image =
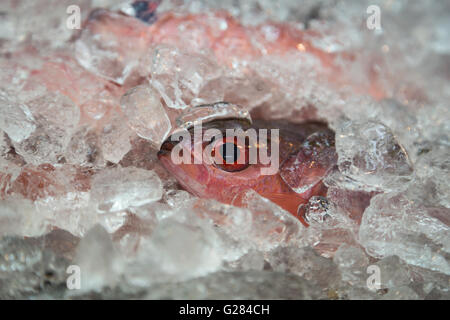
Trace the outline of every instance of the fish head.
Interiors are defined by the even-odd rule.
[[[324,157],[320,150],[311,150],[311,145],[324,147],[323,143],[311,143],[311,139],[317,142],[319,134],[322,140],[332,139],[328,132],[321,127],[310,126],[309,131],[304,127],[293,131],[299,134],[279,132],[273,134],[274,130],[283,125],[266,123],[257,125],[241,120],[230,119],[210,121],[196,130],[195,127],[185,131],[183,135],[172,135],[162,146],[158,156],[162,164],[177,180],[182,187],[198,197],[218,200],[223,203],[241,206],[240,198],[250,188],[296,216],[299,205],[306,203],[311,196],[324,194],[323,178],[336,161],[334,157]],[[328,159],[326,164],[321,163],[321,159]],[[266,132],[259,131],[267,127]],[[235,134],[228,134],[230,129]]]
[[[267,142],[261,143],[257,130],[251,131],[254,129],[248,121],[233,119],[226,120],[217,120],[204,124],[199,128],[195,127],[178,136],[169,138],[162,146],[158,156],[165,168],[175,176],[180,184],[188,191],[200,197],[215,199],[225,203],[232,203],[235,196],[244,191],[254,187],[271,176],[275,176],[279,170],[275,167],[270,173],[270,169],[273,164],[268,161],[261,161],[260,150],[267,152],[267,158],[272,157],[277,164],[280,160],[271,154],[271,150],[276,149],[277,141],[270,141],[270,135]],[[229,135],[230,130],[235,133]]]

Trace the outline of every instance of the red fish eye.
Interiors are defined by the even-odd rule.
[[[247,145],[239,145],[236,138],[224,138],[224,140],[217,142],[212,152],[212,154],[215,160],[214,165],[220,169],[229,172],[234,172],[243,170],[249,166],[248,155],[249,154]]]

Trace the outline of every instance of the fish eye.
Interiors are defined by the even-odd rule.
[[[224,138],[224,140],[217,142],[213,150],[214,166],[224,171],[230,172],[234,172],[241,171],[249,167],[248,154],[249,154],[247,145],[239,145],[236,138]]]
[[[222,144],[219,149],[221,157],[222,157],[226,164],[232,164],[236,162],[238,160],[240,153],[239,149],[237,145],[233,143],[228,142]]]

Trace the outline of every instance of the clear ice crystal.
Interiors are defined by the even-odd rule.
[[[330,134],[322,133],[315,133],[307,138],[297,155],[292,156],[286,161],[280,169],[280,175],[285,182],[296,192],[300,194],[305,193],[316,185],[335,167],[336,163],[337,157],[333,142],[333,139]]]
[[[151,75],[151,84],[157,89],[169,108],[184,109],[190,105],[193,100],[198,103],[198,100],[194,100],[200,96],[201,89],[210,82],[218,78],[222,75],[222,70],[214,61],[198,54],[183,52],[176,48],[164,45],[161,45],[156,47],[148,53],[148,61],[144,60],[149,67],[149,75]],[[216,101],[220,101],[218,96]]]
[[[98,135],[93,129],[88,126],[82,126],[73,134],[71,139],[68,145],[64,156],[67,163],[79,165],[86,165],[97,164],[101,163],[102,156],[101,153],[101,149],[99,146]]]
[[[309,199],[308,203],[300,206],[298,213],[309,225],[302,236],[311,245],[323,256],[328,257],[332,257],[335,251],[343,244],[357,245],[357,237],[358,227],[357,223],[350,218],[345,211],[327,198],[318,196],[314,196]]]
[[[362,122],[350,121],[343,124],[336,132],[336,147],[338,154],[338,164],[340,172],[346,177],[354,181],[354,188],[359,189],[363,188],[368,191],[387,190],[393,190],[396,188],[400,188],[411,179],[412,167],[408,155],[392,133],[390,129],[381,123],[374,121]]]
[[[127,117],[128,123],[138,136],[148,140],[158,149],[167,137],[172,127],[170,120],[161,102],[161,95],[151,86],[142,85],[129,90],[121,99],[121,106],[124,113]]]
[[[117,83],[123,85],[136,69],[139,65],[139,60],[149,43],[150,34],[146,26],[137,19],[102,9],[99,9],[92,12],[89,17],[86,24],[83,28],[80,36],[75,43],[75,56],[80,64],[85,68],[95,74]],[[127,26],[125,29],[118,26]]]
[[[333,260],[338,267],[341,274],[342,280],[361,287],[365,287],[367,278],[367,267],[369,264],[369,259],[363,249],[359,247],[350,246],[346,244],[342,244],[336,252],[333,258]]]
[[[61,291],[54,289],[65,284],[66,272],[65,272],[69,262],[61,253],[54,250],[51,235],[50,236],[39,238],[26,239],[19,237],[4,237],[0,239],[0,269],[1,299],[15,299],[19,298],[24,299],[31,296],[39,298],[42,293],[53,291]],[[65,239],[59,237],[60,245],[64,246],[66,244],[61,241]],[[70,251],[70,247],[65,247],[66,253]]]
[[[248,190],[234,200],[235,203],[251,211],[243,211],[243,215],[244,221],[234,220],[240,230],[242,239],[248,238],[248,241],[254,242],[259,250],[268,250],[282,244],[297,243],[299,244],[308,241],[301,236],[305,229],[298,219],[268,200],[252,190]]]
[[[256,0],[246,1],[162,1],[158,7],[153,24],[145,24],[123,12],[124,0],[80,0],[82,30],[67,29],[67,8],[73,0],[0,1],[0,255],[0,299],[99,298],[200,299],[449,299],[449,147],[448,70],[450,3],[442,1],[431,4],[415,1]],[[280,175],[288,185],[301,193],[323,180],[328,189],[298,208],[309,227],[254,191],[242,192],[231,205],[197,197],[181,189],[175,178],[159,163],[156,150],[173,128],[227,116],[249,119],[253,119],[303,121],[326,121],[336,133],[336,149],[325,141],[308,139],[302,151],[286,161]],[[381,31],[365,28],[367,6],[376,4],[382,9]],[[82,290],[66,290],[67,265],[81,266]],[[380,290],[368,289],[369,265],[380,268]],[[236,107],[225,109],[222,100]]]
[[[138,207],[161,199],[163,190],[161,180],[155,172],[132,167],[123,168],[117,167],[104,170],[95,175],[92,180],[91,197],[92,205],[94,205],[99,213],[118,212],[126,209],[130,207]]]
[[[338,269],[331,259],[326,258],[319,255],[312,249],[308,247],[304,248],[292,246],[282,246],[284,247],[279,247],[270,252],[268,256],[268,261],[275,271],[293,273],[306,279],[323,288],[332,288],[336,286],[340,279]],[[298,263],[300,261],[303,263]]]
[[[131,141],[134,136],[133,132],[126,122],[127,121],[123,121],[123,115],[120,110],[114,109],[111,117],[104,125],[99,135],[99,142],[101,147],[103,158],[106,160],[116,164],[120,162],[125,155],[129,152],[132,146]]]
[[[22,155],[27,163],[38,165],[44,163],[58,163],[62,157],[73,133],[75,131],[80,119],[80,110],[72,101],[65,96],[55,93],[48,93],[26,103],[35,122],[34,121],[35,129],[27,138],[20,141],[13,141],[13,144],[18,154]]]
[[[299,206],[298,213],[306,222],[310,223],[315,223],[322,224],[327,220],[332,218],[331,214],[330,204],[325,197],[318,196],[314,196],[309,200],[307,204],[303,204]]]
[[[385,257],[391,255],[396,255],[409,264],[441,272],[448,275],[450,271],[447,256],[450,249],[449,226],[445,219],[449,209],[443,208],[440,212],[432,208],[417,204],[414,199],[409,199],[405,194],[399,193],[379,194],[373,198],[363,217],[359,233],[359,240],[370,255],[377,257]]]
[[[100,226],[96,225],[88,231],[81,241],[77,249],[77,253],[74,261],[80,269],[81,280],[80,283],[80,289],[84,291],[88,291],[92,290],[97,291],[105,287],[114,287],[117,283],[118,277],[122,271],[123,266],[123,262],[114,247],[110,234]]]
[[[36,128],[36,123],[33,115],[27,105],[13,100],[12,94],[2,90],[0,90],[0,128],[15,142],[19,143],[28,138],[33,133]]]

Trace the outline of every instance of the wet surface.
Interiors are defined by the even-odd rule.
[[[0,299],[39,298],[87,299],[130,298],[261,299],[449,299],[449,131],[449,6],[446,2],[396,1],[277,1],[163,1],[41,0],[37,1],[1,1],[0,12]],[[201,175],[178,174],[158,157],[161,146],[173,133],[200,120],[223,129],[232,117],[259,129],[280,128],[280,167],[276,174],[245,189],[252,166],[232,167],[227,179],[218,180],[217,170],[211,177],[217,181],[206,188]],[[67,7],[76,3],[80,9],[81,30],[67,29]],[[67,290],[68,266],[77,265],[81,271],[81,290]],[[381,11],[381,30],[367,28],[368,5],[377,5]],[[369,289],[367,279],[374,268],[380,272],[379,282]],[[215,108],[192,108],[226,101]],[[301,202],[289,203],[306,193]]]

